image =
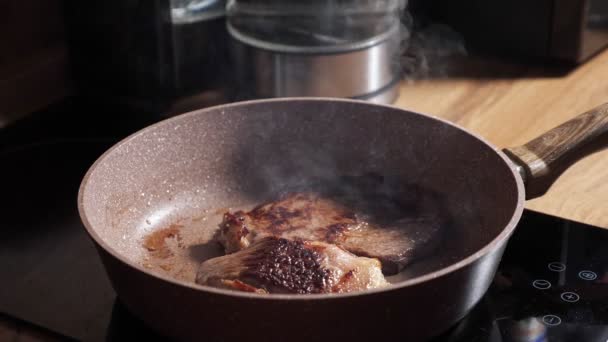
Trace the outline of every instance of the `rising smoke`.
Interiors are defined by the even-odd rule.
[[[449,59],[456,56],[467,56],[464,38],[457,32],[448,26],[437,22],[429,21],[428,18],[417,18],[412,15],[408,9],[404,9],[401,21],[403,29],[401,50],[399,62],[401,66],[402,74],[404,80],[411,81],[429,78],[440,78],[449,76],[448,71]]]

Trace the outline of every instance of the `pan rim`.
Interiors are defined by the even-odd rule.
[[[185,287],[191,290],[208,292],[219,295],[259,300],[286,300],[290,301],[331,300],[386,293],[409,287],[448,275],[472,264],[483,257],[499,248],[502,244],[506,243],[516,228],[524,209],[525,195],[525,186],[516,166],[503,151],[479,135],[444,119],[435,116],[398,107],[393,105],[377,104],[362,100],[327,97],[286,97],[284,98],[261,99],[236,102],[209,107],[188,112],[160,121],[136,131],[113,145],[101,155],[96,160],[88,169],[80,184],[77,199],[78,212],[85,229],[90,238],[107,253],[125,265],[147,275],[169,283],[173,285]],[[224,289],[177,280],[161,273],[148,269],[128,259],[103,240],[89,221],[84,206],[84,195],[90,178],[99,165],[116,149],[144,134],[170,122],[182,120],[187,117],[199,115],[221,108],[238,107],[261,103],[284,102],[336,102],[351,103],[402,111],[436,120],[468,134],[496,152],[510,170],[517,189],[517,201],[512,217],[496,237],[484,246],[465,258],[444,268],[382,288],[346,293],[310,294],[257,294]],[[109,277],[108,271],[104,266],[104,270]]]

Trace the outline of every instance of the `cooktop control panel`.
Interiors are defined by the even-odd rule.
[[[438,340],[459,341],[523,341],[527,342],[556,341],[608,341],[608,230],[593,227],[533,212],[527,210],[508,246],[492,286],[480,304],[458,326]]]

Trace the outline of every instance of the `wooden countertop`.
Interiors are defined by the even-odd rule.
[[[481,135],[500,148],[522,145],[542,133],[595,106],[608,102],[608,49],[589,61],[565,74],[555,68],[466,59],[449,68],[445,73],[450,77],[434,77],[422,80],[404,81],[401,86],[400,95],[395,104],[400,107],[444,118]],[[603,148],[596,149],[565,170],[544,195],[528,201],[526,207],[536,211],[602,227],[608,229],[608,148],[608,139],[602,138]]]

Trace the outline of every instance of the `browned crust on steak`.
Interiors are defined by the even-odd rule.
[[[333,242],[344,232],[358,223],[353,211],[339,205],[335,202],[312,193],[292,193],[286,195],[279,202],[271,202],[260,205],[248,212],[239,211],[225,213],[223,220],[220,224],[219,242],[224,246],[226,253],[232,253],[247,247],[259,237],[268,236],[274,236],[298,240]],[[314,222],[319,219],[323,221]]]
[[[326,230],[324,241],[328,242],[329,243],[335,243],[336,240],[346,231],[351,227],[348,223],[336,223],[330,225],[325,228]]]
[[[324,199],[312,193],[293,193],[283,196],[284,200],[293,203],[305,203],[305,205],[291,209],[286,207],[283,202],[272,202],[258,206],[248,213],[247,213],[253,221],[264,223],[264,230],[274,235],[279,235],[287,232],[304,228],[313,217],[318,215],[320,211],[327,210],[333,216],[327,219],[336,221],[340,224],[352,224],[357,222],[354,213],[348,209],[337,206],[335,203],[329,203]]]
[[[377,259],[381,261],[384,274],[389,275],[397,273],[409,264],[434,252],[442,239],[441,233],[449,220],[444,219],[448,213],[438,192],[412,184],[408,184],[398,177],[385,177],[371,174],[362,176],[344,177],[340,179],[303,186],[300,192],[292,188],[274,200],[261,204],[247,212],[239,211],[225,217],[221,225],[219,240],[229,254],[246,248],[269,235],[290,240],[309,241],[317,241],[335,245],[356,255]]]
[[[266,246],[257,253],[250,256],[244,261],[247,266],[241,277],[249,283],[271,288],[271,292],[282,292],[303,294],[324,292],[327,283],[331,275],[329,271],[321,266],[321,255],[313,249],[306,247],[304,242],[271,237],[264,240]]]
[[[388,284],[381,271],[381,263],[376,259],[359,257],[332,244],[287,239],[269,236],[258,240],[247,248],[227,255],[207,260],[201,264],[197,273],[196,282],[202,285],[208,285],[242,291],[260,293],[289,293],[300,294],[356,291],[387,286]]]

